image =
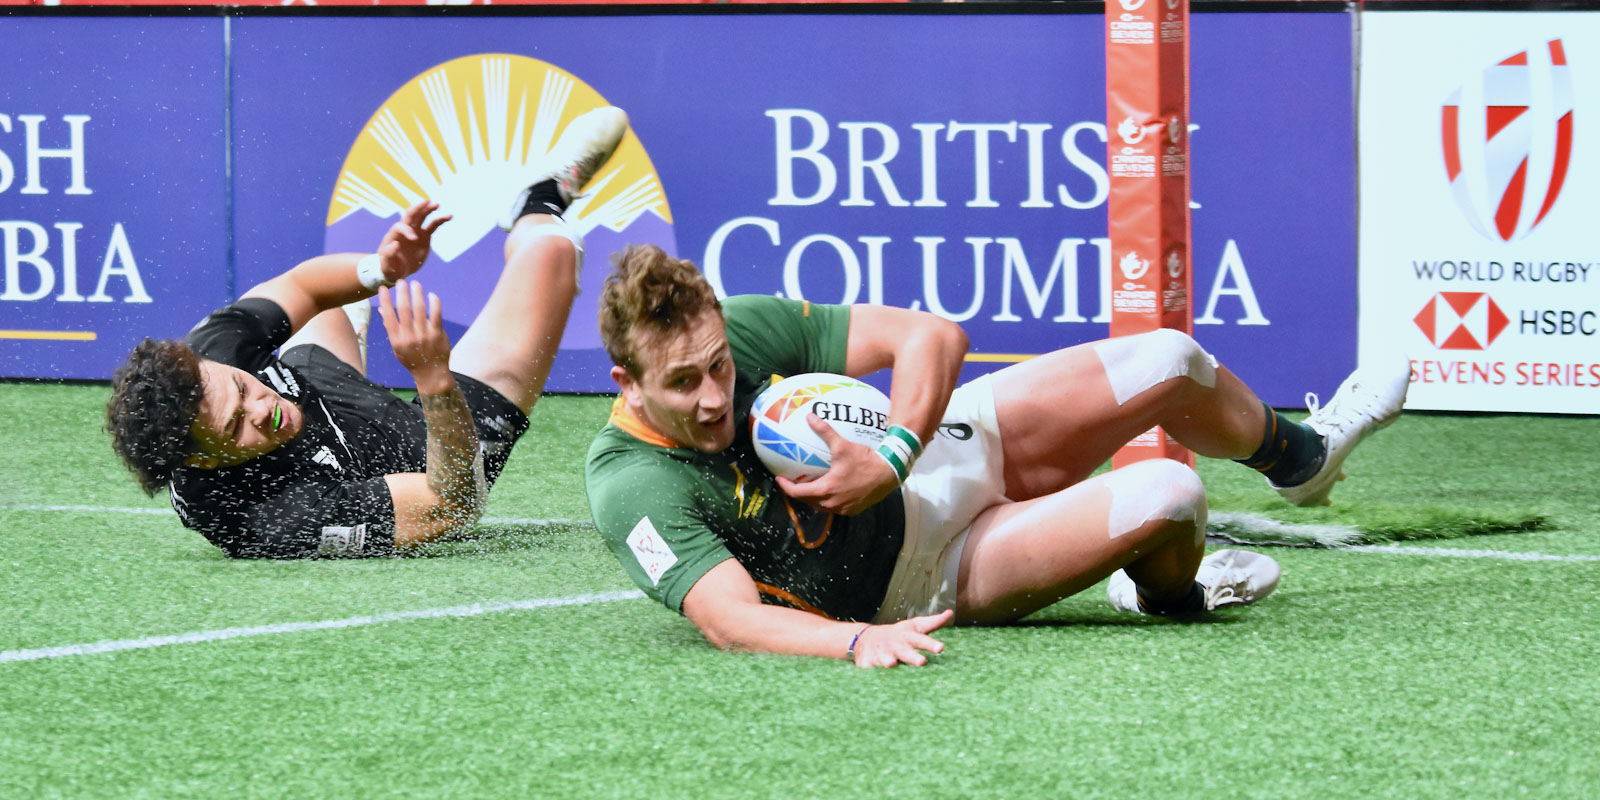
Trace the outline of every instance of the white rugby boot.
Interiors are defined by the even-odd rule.
[[[1276,588],[1281,572],[1276,561],[1267,556],[1247,551],[1224,549],[1211,554],[1202,560],[1194,580],[1202,585],[1206,612],[1225,606],[1249,604],[1264,598]],[[1107,589],[1109,602],[1118,610],[1147,614],[1139,605],[1136,586],[1124,570],[1118,570],[1110,578]]]
[[[1137,593],[1137,588],[1134,583],[1124,570],[1119,569],[1110,577],[1107,589],[1108,599],[1116,610],[1138,613],[1143,613],[1138,604]]]
[[[1277,586],[1281,573],[1280,567],[1273,558],[1253,552],[1225,548],[1213,553],[1203,559],[1195,578],[1204,588],[1207,611],[1230,605],[1241,605],[1253,603],[1269,595]]]
[[[550,179],[556,180],[563,201],[568,204],[581,195],[582,189],[610,158],[628,132],[628,116],[621,108],[606,106],[586,112],[570,122],[546,157],[550,170],[531,181],[516,197],[508,212],[499,222],[500,227],[509,232],[519,217],[532,186]]]
[[[1284,499],[1297,506],[1330,505],[1329,495],[1335,483],[1344,479],[1342,463],[1358,443],[1376,431],[1392,423],[1400,415],[1409,386],[1411,370],[1409,359],[1401,358],[1394,362],[1360,367],[1343,382],[1326,406],[1319,406],[1315,393],[1305,395],[1310,414],[1305,423],[1324,437],[1326,452],[1322,466],[1309,480],[1293,486],[1281,486],[1268,482]]]

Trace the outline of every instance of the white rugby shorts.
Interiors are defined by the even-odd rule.
[[[967,383],[953,392],[937,433],[919,458],[900,492],[905,510],[905,538],[882,605],[872,623],[889,623],[916,616],[938,613],[956,607],[958,570],[967,534],[977,516],[989,508],[1009,501],[1004,496],[1003,455],[991,379],[986,375]]]

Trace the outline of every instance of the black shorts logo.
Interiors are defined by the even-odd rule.
[[[952,424],[941,424],[939,428],[939,434],[960,441],[966,441],[971,439],[973,435],[973,428],[969,425],[962,423],[954,423]]]

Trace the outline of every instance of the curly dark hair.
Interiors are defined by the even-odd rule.
[[[105,429],[111,436],[113,449],[137,479],[142,489],[152,496],[168,484],[173,473],[197,447],[190,430],[198,414],[203,391],[199,356],[182,342],[145,338],[130,354],[126,362],[114,372],[112,394],[107,404]]]
[[[711,286],[692,262],[671,257],[655,245],[631,245],[613,257],[614,267],[605,282],[600,300],[599,325],[603,343],[611,360],[637,379],[643,373],[637,352],[641,336],[653,337],[685,326],[709,309],[721,316],[721,307]]]

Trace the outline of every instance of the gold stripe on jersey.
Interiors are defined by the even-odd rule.
[[[834,518],[834,514],[830,512],[826,515],[820,537],[814,540],[808,540],[804,529],[800,522],[796,513],[788,498],[783,496],[784,505],[795,531],[798,542],[806,549],[816,549],[826,542],[830,533]]]
[[[780,604],[785,605],[832,620],[837,619],[788,591],[772,585],[760,582],[756,582],[757,589],[763,594],[778,600]]]

